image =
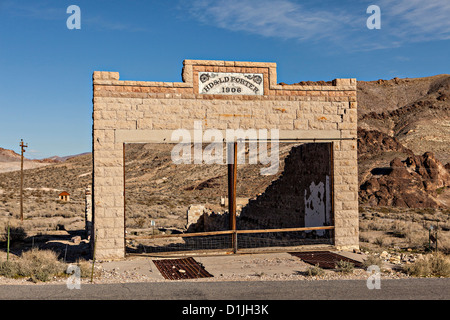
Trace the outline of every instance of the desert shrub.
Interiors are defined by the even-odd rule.
[[[405,238],[407,242],[409,247],[419,247],[428,246],[428,233],[421,230],[420,231],[410,230],[411,231],[406,234]]]
[[[19,260],[17,261],[18,265],[18,275],[24,277],[30,277],[33,282],[42,281],[44,282],[50,280],[52,276],[61,275],[64,271],[64,264],[59,261],[55,252],[50,250],[41,250],[37,248],[34,248],[30,250],[23,252]]]
[[[34,247],[32,250],[24,252],[22,254],[19,258],[13,261],[4,261],[0,263],[0,275],[11,278],[28,277],[34,282],[50,280],[52,276],[60,275],[64,269],[64,265],[58,260],[55,252],[48,250],[40,250]]]
[[[448,187],[444,186],[440,188],[438,188],[436,189],[436,193],[439,195],[445,192],[445,189]]]
[[[383,264],[382,260],[380,257],[373,255],[369,255],[363,262],[363,266],[366,270],[369,266],[374,265],[378,266],[381,270]]]
[[[390,213],[392,210],[392,208],[386,207],[378,207],[377,209],[378,213],[385,213],[383,214]]]
[[[134,226],[137,228],[142,228],[146,225],[147,219],[144,217],[139,217],[134,219]]]
[[[450,236],[447,234],[442,233],[438,241],[439,250],[440,250],[446,254],[450,254]]]
[[[359,236],[359,240],[360,242],[364,242],[369,243],[369,237],[365,235],[364,235],[360,232]]]
[[[337,262],[335,266],[336,270],[342,273],[353,273],[354,268],[354,264],[353,263],[348,261],[341,260]]]
[[[367,231],[369,230],[369,226],[368,228],[370,222],[366,220],[361,220],[360,222],[359,220],[359,225],[360,231]]]
[[[431,256],[431,269],[433,273],[433,275],[438,276],[449,277],[450,275],[450,259],[446,256],[440,253],[437,253]]]
[[[450,277],[450,259],[446,256],[440,253],[435,253],[429,255],[422,259],[412,264],[408,264],[404,266],[403,270],[408,274],[417,277],[428,277],[432,276],[439,277]]]
[[[403,221],[396,221],[392,224],[391,229],[391,231],[394,236],[397,237],[401,238],[405,238],[410,229],[407,223]]]
[[[383,247],[383,246],[385,243],[385,239],[382,237],[377,237],[374,242],[374,244],[379,245],[377,246]]]
[[[18,267],[16,262],[10,261],[1,261],[0,264],[0,276],[3,276],[9,278],[13,278],[17,276],[18,274]]]
[[[78,260],[76,264],[76,265],[80,268],[81,278],[88,278],[91,276],[92,270],[92,265],[89,261],[83,260]]]
[[[319,276],[319,277],[324,275],[325,273],[325,271],[321,268],[320,268],[318,264],[317,265],[309,267],[306,272],[307,275],[310,276]]]

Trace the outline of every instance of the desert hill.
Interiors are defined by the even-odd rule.
[[[8,172],[20,170],[21,156],[14,151],[8,149],[0,148],[0,173],[4,172]],[[88,152],[75,155],[66,156],[62,157],[58,156],[54,156],[42,159],[28,159],[24,154],[24,168],[25,170],[43,167],[51,164],[55,164],[64,162],[69,159],[76,157],[90,154],[90,152]]]
[[[21,155],[16,153],[12,150],[0,148],[0,172],[6,172],[20,170],[21,164]],[[52,161],[34,160],[27,159],[24,155],[24,169],[31,169],[45,166],[53,162]]]
[[[9,162],[20,161],[20,158],[21,156],[12,150],[4,149],[5,148],[0,148],[0,162]]]
[[[357,94],[358,104],[358,127],[367,130],[376,130],[396,138],[405,147],[412,150],[416,154],[422,155],[426,152],[433,152],[438,160],[444,163],[450,163],[450,76],[445,74],[426,78],[381,80],[367,82],[359,81]]]

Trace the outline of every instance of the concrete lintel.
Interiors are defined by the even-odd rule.
[[[209,143],[212,142],[203,140],[203,131],[197,130],[177,129],[180,131],[174,130],[115,130],[115,143],[177,143],[184,142],[188,143],[201,142]],[[340,130],[278,130],[278,139],[282,142],[294,142],[298,141],[311,142],[326,142],[340,139]],[[227,141],[232,142],[238,140],[254,140],[254,136],[248,134],[251,132],[255,133],[258,141],[271,141],[271,130],[267,130],[267,139],[258,137],[259,131],[250,129],[246,130],[242,129],[239,134],[239,129],[228,129],[226,130],[217,130],[218,137],[222,137],[222,141]],[[190,140],[183,141],[182,137]]]

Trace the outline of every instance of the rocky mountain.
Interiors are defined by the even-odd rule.
[[[358,81],[358,149],[360,192],[360,203],[370,205],[388,205],[408,207],[429,207],[448,206],[450,197],[450,182],[448,178],[450,155],[450,75],[439,75],[431,77],[412,79],[403,79],[381,80],[368,82]]]

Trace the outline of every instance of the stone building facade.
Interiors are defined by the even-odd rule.
[[[280,139],[332,143],[331,168],[332,219],[334,226],[334,245],[339,249],[358,248],[358,207],[356,79],[336,79],[329,83],[319,83],[315,85],[290,85],[278,84],[276,63],[196,60],[184,60],[181,82],[120,81],[118,72],[93,72],[93,174],[92,197],[93,223],[91,241],[96,241],[96,257],[100,259],[121,259],[125,256],[124,167],[124,143],[155,143],[170,142],[172,131],[178,129],[194,130],[194,122],[201,121],[203,127],[221,130],[234,129],[278,129]]]

